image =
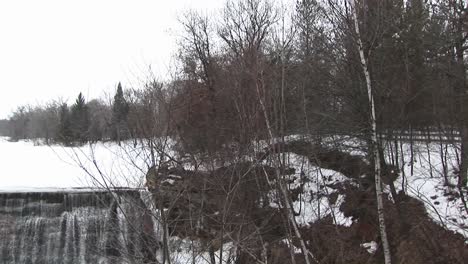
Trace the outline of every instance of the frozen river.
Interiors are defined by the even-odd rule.
[[[77,148],[70,148],[57,145],[53,146],[37,145],[29,141],[10,142],[7,138],[2,137],[0,141],[0,191],[21,191],[35,189],[47,190],[49,188],[102,187],[109,185],[116,187],[142,187],[142,181],[146,165],[135,150],[129,151],[114,144],[107,144],[87,145]]]

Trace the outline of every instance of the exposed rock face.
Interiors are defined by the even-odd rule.
[[[61,263],[81,264],[86,263],[128,263],[132,261],[140,263],[144,263],[154,260],[158,244],[155,236],[153,219],[146,214],[147,210],[138,190],[117,190],[112,193],[104,191],[72,191],[48,192],[13,193],[0,193],[0,263],[10,264],[42,263],[46,264]]]

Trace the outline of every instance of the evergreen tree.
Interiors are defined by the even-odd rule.
[[[128,131],[127,118],[129,111],[129,106],[123,95],[123,91],[120,81],[117,87],[116,95],[115,93],[112,111],[113,140],[117,140],[120,145],[120,140],[124,139],[128,137]]]
[[[9,135],[9,121],[5,119],[0,119],[0,136],[5,136]]]
[[[65,103],[60,106],[59,113],[59,126],[58,131],[57,140],[66,144],[70,144],[73,139],[73,135],[71,125],[70,114],[69,109],[66,103]]]
[[[86,104],[84,96],[80,93],[77,98],[74,105],[72,106],[71,117],[71,124],[73,136],[73,140],[82,142],[82,143],[87,141],[88,137],[89,119],[88,108]]]

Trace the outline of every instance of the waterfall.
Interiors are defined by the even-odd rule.
[[[72,264],[93,263],[151,263],[155,262],[159,244],[156,236],[154,219],[147,214],[149,210],[142,199],[140,191],[128,189],[111,191],[81,190],[74,190],[65,191],[0,193],[0,263],[30,264],[40,264],[67,263]]]

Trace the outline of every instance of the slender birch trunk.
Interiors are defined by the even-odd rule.
[[[381,181],[381,164],[380,162],[381,158],[378,150],[377,137],[376,118],[374,101],[372,93],[372,86],[367,61],[365,57],[360,33],[356,5],[356,0],[351,1],[355,30],[361,63],[365,77],[371,113],[370,119],[371,123],[371,147],[373,154],[375,169],[375,181],[377,204],[377,208],[380,233],[384,252],[385,264],[391,264],[391,255],[390,248],[387,236],[384,215],[382,186]]]

